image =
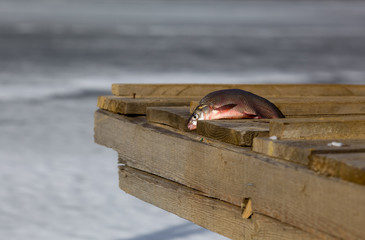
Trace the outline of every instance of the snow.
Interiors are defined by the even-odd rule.
[[[344,144],[340,142],[333,141],[333,142],[328,143],[327,145],[329,146],[336,147],[340,147],[344,146]]]
[[[26,239],[68,239],[72,240],[87,239],[157,239],[225,239],[218,235],[124,193],[118,186],[117,163],[117,156],[116,152],[93,143],[93,113],[96,109],[95,104],[96,97],[55,99],[30,103],[24,102],[0,103],[0,107],[3,111],[0,117],[1,146],[0,157],[1,166],[0,171],[0,198],[2,203],[0,207],[0,233],[3,238],[15,240]]]
[[[279,138],[276,136],[270,136],[269,139],[273,140],[277,140]]]

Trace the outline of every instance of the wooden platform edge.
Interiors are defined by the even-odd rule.
[[[243,211],[239,207],[223,201],[207,196],[203,193],[180,184],[127,166],[119,167],[119,185],[122,190],[140,199],[179,216],[210,230],[232,239],[282,240],[301,239],[318,239],[312,235],[296,228],[260,214],[253,214],[250,219],[245,219],[241,216]]]
[[[243,198],[252,198],[254,212],[269,216],[309,232],[324,239],[330,235],[337,238],[358,239],[365,236],[362,228],[364,221],[364,216],[358,213],[364,212],[365,191],[364,187],[335,179],[322,177],[309,170],[288,163],[278,162],[276,160],[253,153],[247,149],[214,142],[208,144],[192,138],[194,134],[187,133],[181,134],[167,127],[162,127],[146,123],[146,118],[131,118],[98,110],[95,115],[95,142],[114,149],[120,154],[119,156],[128,161],[128,165],[138,168],[202,191],[223,200],[240,206]]]

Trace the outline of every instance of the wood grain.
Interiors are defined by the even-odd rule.
[[[258,84],[254,85],[250,84],[112,84],[112,94],[118,96],[128,96],[132,97],[134,93],[137,96],[197,96],[202,97],[213,91],[231,88],[236,88],[246,90],[262,96],[342,96],[365,96],[365,85],[350,85],[328,84]]]
[[[156,98],[130,98],[111,96],[99,96],[98,99],[97,106],[102,109],[107,110],[111,112],[129,115],[135,115],[142,114],[142,115],[146,114],[146,108],[154,106],[189,106],[192,99],[191,97],[187,98],[160,98],[162,97]]]
[[[294,163],[280,161],[254,153],[250,149],[222,143],[212,140],[208,143],[200,141],[200,136],[190,132],[184,133],[175,131],[168,127],[160,127],[154,124],[148,124],[144,117],[131,118],[99,110],[95,114],[95,142],[114,149],[119,153],[120,159],[130,167],[137,168],[198,190],[218,199],[240,206],[244,198],[251,198],[254,215],[259,213],[296,227],[324,239],[338,238],[349,239],[365,239],[365,233],[363,227],[365,220],[365,190],[364,186],[332,178],[327,178]]]
[[[146,118],[147,116],[147,121],[157,123],[164,124],[172,127],[178,129],[185,131],[188,131],[187,125],[190,115],[189,111],[189,107],[148,107],[147,109]]]
[[[308,166],[309,162],[309,157],[314,154],[335,153],[365,152],[365,140],[338,140],[343,146],[339,147],[333,146],[330,144],[335,141],[329,140],[273,140],[269,138],[259,137],[254,139],[253,144],[252,150],[256,152],[264,154],[268,156],[282,159],[290,161]]]
[[[197,133],[203,136],[213,138],[217,140],[240,146],[252,146],[253,138],[259,136],[264,137],[269,135],[269,121],[265,119],[260,120],[246,119],[240,120],[206,120],[198,121],[197,129]]]
[[[338,117],[306,118],[302,118],[296,119],[292,118],[280,119],[272,119],[270,122],[270,136],[276,136],[280,139],[342,139],[365,139],[365,115],[361,116],[350,116],[352,117],[344,116]]]
[[[266,240],[276,239],[278,240],[285,239],[289,240],[294,239],[316,239],[313,235],[304,232],[300,230],[270,218],[257,214],[250,219],[243,219],[241,216],[241,211],[240,207],[212,198],[201,192],[163,178],[141,171],[128,167],[120,167],[119,172],[119,176],[120,180],[119,184],[121,189],[128,193],[156,206],[173,213],[206,228],[232,239],[261,239]]]
[[[360,153],[326,154],[315,154],[310,157],[310,168],[319,173],[330,176],[335,177],[341,178],[345,180],[360,184],[365,185],[365,151]]]
[[[242,120],[221,120],[199,121],[197,128],[197,133],[203,136],[212,138],[229,143],[242,146],[251,146],[253,138],[257,136],[269,136],[269,120],[263,120],[244,119]],[[190,115],[188,107],[147,107],[147,121],[157,123],[164,124],[184,131],[188,131],[187,124]]]

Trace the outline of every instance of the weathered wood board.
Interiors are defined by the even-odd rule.
[[[361,152],[359,153],[355,153],[321,154],[315,154],[310,157],[310,168],[319,173],[324,174],[330,176],[341,178],[348,181],[354,182],[360,184],[365,185],[365,152]]]
[[[240,120],[204,120],[198,121],[197,129],[197,133],[200,135],[216,139],[220,141],[230,143],[235,145],[244,146],[252,146],[253,138],[256,137],[265,137],[269,135],[269,120],[265,119],[256,120],[252,119],[244,119]]]
[[[336,139],[365,139],[365,115],[360,116],[350,116],[352,117],[345,116],[333,117],[311,118],[300,118],[296,119],[292,118],[278,119],[272,119],[270,122],[270,136],[276,136],[280,139],[293,139],[291,140],[300,139],[327,139],[331,140]]]
[[[220,120],[198,121],[197,133],[203,136],[212,138],[229,143],[242,146],[251,146],[253,138],[259,136],[263,137],[268,136],[270,122],[270,136],[275,136],[281,139],[289,139],[293,140],[302,139],[315,139],[319,140],[324,139],[365,139],[365,115],[361,116],[345,116],[331,117],[309,118],[295,118],[273,119],[251,119],[229,120]],[[153,122],[167,125],[184,131],[188,131],[187,124],[190,115],[188,107],[152,107],[147,109],[147,120]]]
[[[282,159],[294,162],[308,166],[310,160],[310,156],[315,154],[334,153],[342,153],[361,152],[365,152],[365,140],[340,140],[336,142],[329,140],[274,140],[270,138],[259,137],[254,139],[253,144],[252,150],[256,152],[264,154],[268,156]],[[337,145],[343,145],[341,146],[335,146]]]
[[[269,100],[277,106],[285,116],[311,116],[342,115],[356,115],[365,114],[365,97],[361,96],[357,97],[340,97],[336,96],[322,97],[315,96],[315,97],[306,98],[300,97],[267,97],[268,101]],[[190,112],[193,112],[195,108],[199,105],[199,101],[192,101],[190,105]]]
[[[98,99],[97,106],[102,109],[110,111],[116,113],[131,115],[146,114],[146,108],[153,106],[189,106],[192,99],[195,99],[190,97],[186,98],[131,98],[111,96],[99,96]]]
[[[252,200],[252,208],[254,213],[265,215],[298,228],[322,238],[365,239],[363,228],[365,220],[365,190],[364,186],[337,179],[321,176],[303,166],[285,161],[280,161],[252,152],[250,148],[244,148],[212,140],[208,143],[200,141],[200,137],[194,133],[177,132],[170,128],[147,123],[145,117],[130,118],[100,110],[95,113],[95,142],[110,147],[118,151],[121,161],[131,167],[145,171],[179,183],[207,194],[212,197],[240,206],[243,200],[248,198]]]
[[[203,193],[180,184],[139,170],[125,166],[119,168],[119,184],[121,189],[128,193],[154,205],[193,222],[201,226],[214,231],[229,238],[234,239],[281,240],[285,239],[289,240],[294,239],[316,239],[314,236],[298,229],[275,220],[256,213],[249,219],[244,219],[241,217],[242,211],[240,207],[228,203],[208,196]]]
[[[337,97],[321,97],[299,98],[282,98],[272,99],[273,103],[283,112],[285,116],[296,115],[327,115],[340,114],[344,115],[349,114],[365,114],[365,97]]]
[[[170,126],[174,128],[179,129],[184,131],[188,131],[187,125],[190,115],[189,111],[189,107],[148,107],[147,109],[146,118],[147,116],[147,121],[152,122],[163,124]]]
[[[269,136],[269,120],[265,119],[241,119],[239,120],[222,120],[200,121],[199,120],[196,133],[203,136],[216,139],[225,142],[241,146],[251,146],[254,137],[261,136]],[[189,109],[188,107],[148,107],[146,116],[148,121],[151,122],[163,124],[185,131],[189,131],[187,128],[187,123],[190,116]]]
[[[137,96],[197,96],[201,97],[213,91],[231,88],[236,88],[246,90],[262,96],[280,96],[278,97],[287,96],[365,96],[365,85],[356,85],[322,84],[259,84],[255,85],[251,84],[112,84],[112,94],[118,96],[133,96],[134,93]]]

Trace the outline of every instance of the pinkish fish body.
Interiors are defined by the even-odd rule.
[[[224,89],[226,90],[221,90],[210,93],[201,99],[200,103],[191,116],[188,123],[188,128],[192,130],[196,129],[198,119],[199,120],[229,119],[244,119],[279,118],[286,118],[275,105],[266,99],[250,92],[238,89]]]

